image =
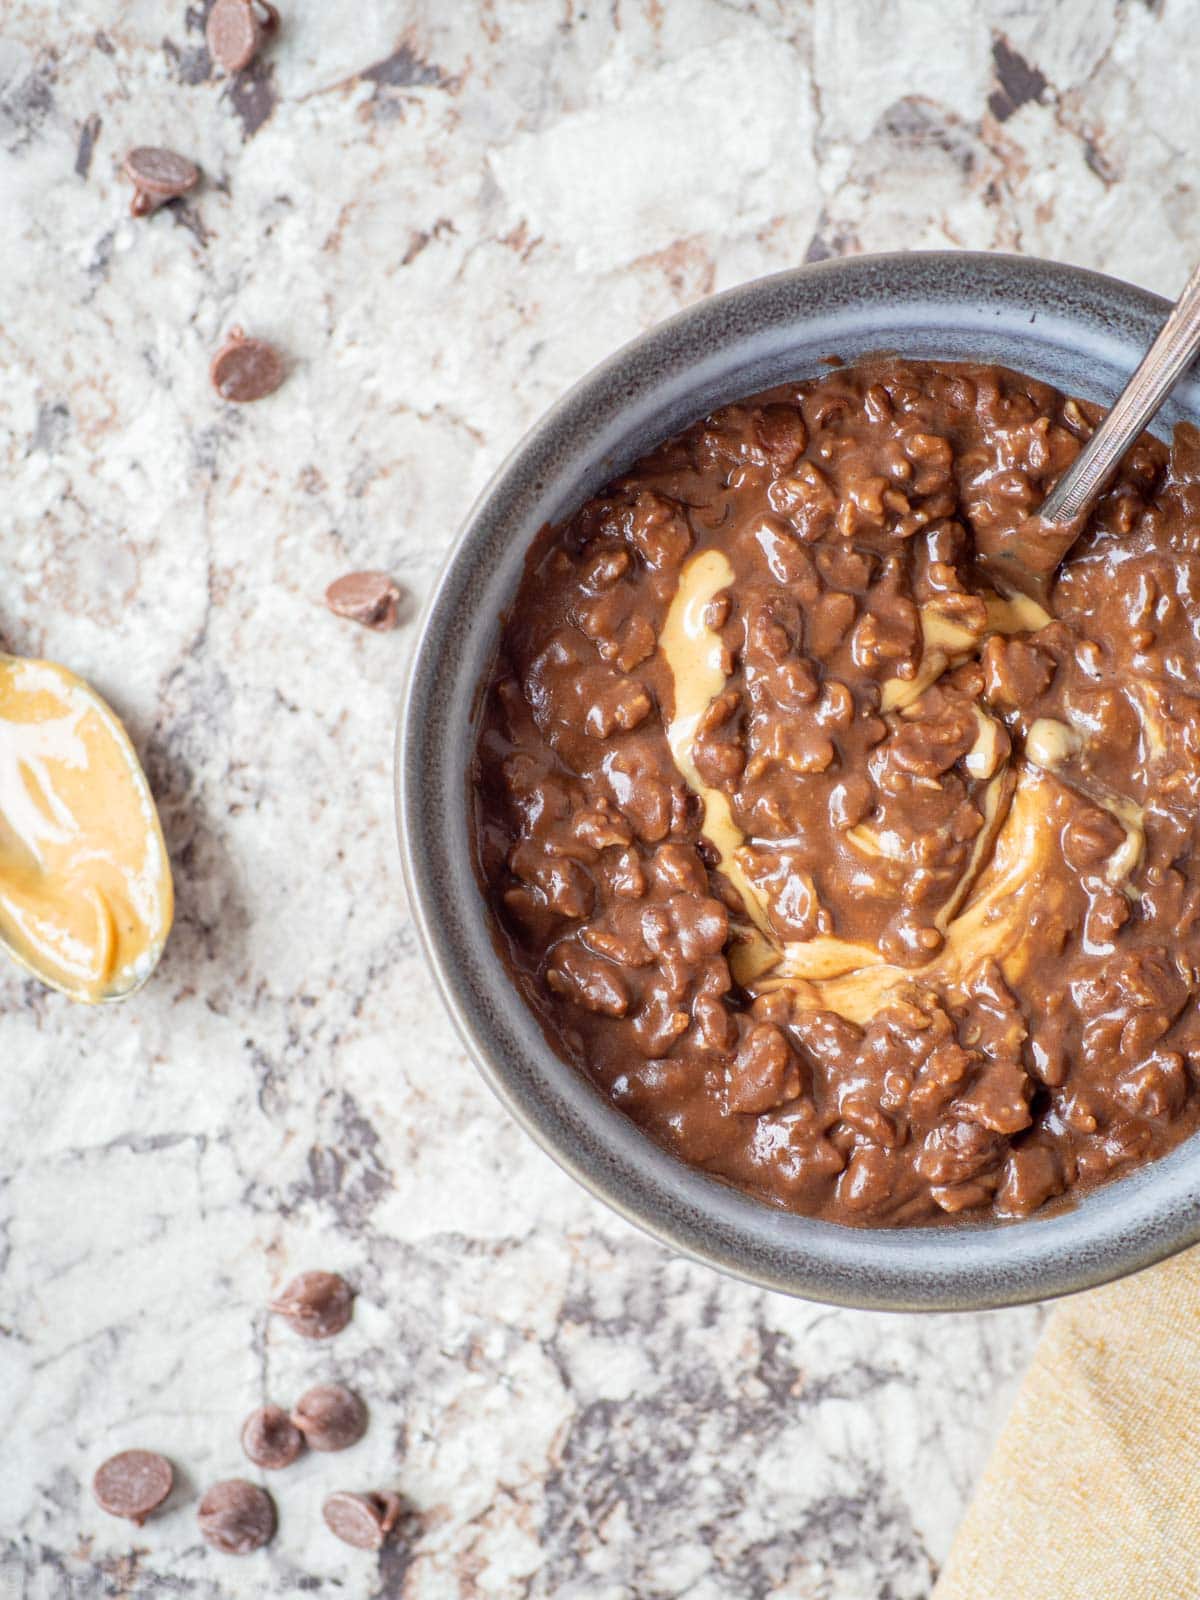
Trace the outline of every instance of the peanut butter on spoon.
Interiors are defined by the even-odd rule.
[[[116,715],[89,685],[56,663],[0,655],[0,944],[23,968],[79,1002],[94,1003],[120,999],[140,988],[155,967],[173,920],[173,885],[157,811],[132,744]]]

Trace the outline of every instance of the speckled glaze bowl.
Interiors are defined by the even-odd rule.
[[[438,984],[463,1040],[489,1083],[523,1126],[565,1169],[622,1215],[675,1249],[770,1289],[842,1305],[892,1309],[978,1309],[1074,1292],[1144,1267],[1200,1238],[1200,1144],[1193,1138],[1166,1158],[1091,1194],[1073,1210],[1009,1224],[978,1223],[910,1230],[854,1229],[780,1212],[680,1163],[656,1145],[555,1054],[507,976],[494,947],[471,860],[468,771],[481,685],[496,647],[499,617],[514,594],[528,544],[543,524],[560,520],[651,447],[720,405],[786,380],[813,377],[830,353],[848,360],[885,349],[914,356],[999,362],[1093,401],[1110,403],[1168,312],[1166,301],[1127,284],[1059,264],[1004,255],[920,253],[826,262],[759,280],[702,302],[625,347],[573,388],[516,447],[470,513],[424,615],[400,731],[397,770],[400,833],[413,910]],[[1200,387],[1192,379],[1162,411],[1157,431],[1165,433],[1180,416],[1200,421]]]

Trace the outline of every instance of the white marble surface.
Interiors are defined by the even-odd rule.
[[[926,1594],[1040,1323],[1038,1310],[924,1321],[832,1311],[773,1298],[671,1257],[594,1204],[532,1147],[491,1100],[450,1032],[415,947],[394,851],[389,750],[409,632],[374,637],[322,611],[324,584],[352,565],[389,566],[421,599],[468,500],[523,428],[571,380],[633,333],[701,295],[808,256],[920,245],[1016,248],[1098,266],[1171,293],[1200,249],[1193,19],[1185,0],[995,0],[969,7],[900,0],[283,0],[284,30],[258,70],[235,86],[209,78],[199,3],[9,0],[0,9],[0,440],[5,482],[0,630],[15,649],[58,657],[95,680],[127,718],[158,792],[178,880],[179,920],[157,980],[129,1005],[90,1014],[0,971],[0,1409],[0,1596],[331,1596],[914,1600]],[[206,1482],[242,1469],[236,1436],[245,1411],[336,1372],[365,1393],[374,1425],[362,1446],[275,1477],[281,1531],[271,1549],[241,1562],[209,1552],[196,1535],[195,1499]],[[296,1268],[342,1267],[362,1289],[353,1328],[330,1346],[306,1346],[262,1316],[267,1294]],[[133,1443],[165,1450],[181,1470],[173,1502],[140,1532],[104,1516],[86,1487],[99,1460]],[[409,1537],[378,1560],[336,1545],[316,1513],[329,1487],[396,1486],[416,1507]],[[208,356],[233,321],[279,342],[293,366],[285,389],[258,408],[224,408],[206,384]],[[133,142],[167,142],[199,159],[207,182],[185,207],[134,222],[117,166]]]

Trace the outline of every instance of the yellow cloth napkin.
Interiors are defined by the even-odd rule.
[[[957,1537],[933,1600],[1196,1600],[1200,1595],[1200,1247],[1116,1284],[1065,1301],[1053,1315]]]

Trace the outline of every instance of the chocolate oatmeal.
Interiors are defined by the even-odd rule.
[[[843,1222],[898,1225],[960,1215],[1017,1217],[1162,1154],[1197,1124],[1200,1030],[1193,1005],[1200,878],[1193,842],[1200,781],[1200,447],[1187,429],[1170,450],[1147,435],[1133,448],[1042,604],[992,587],[974,553],[1033,512],[1091,431],[1099,411],[1004,369],[886,359],[784,387],[720,411],[656,450],[536,545],[504,630],[475,759],[479,868],[514,978],[560,1052],[678,1157],[783,1207]]]

